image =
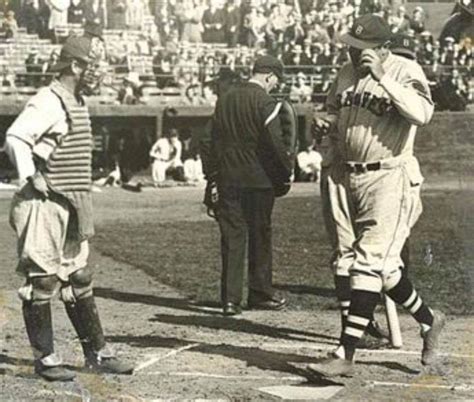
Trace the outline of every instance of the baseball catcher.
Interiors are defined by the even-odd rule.
[[[17,235],[19,260],[17,271],[26,278],[25,284],[19,289],[19,295],[23,302],[23,313],[27,334],[33,350],[35,373],[50,381],[70,381],[76,375],[64,367],[54,348],[50,300],[58,291],[81,343],[85,358],[86,367],[95,371],[122,374],[132,374],[133,367],[117,359],[106,344],[93,294],[92,271],[87,265],[89,251],[88,240],[94,234],[91,191],[91,165],[93,140],[89,115],[83,96],[91,93],[99,84],[102,77],[102,65],[105,54],[104,43],[98,38],[73,36],[69,38],[63,46],[59,60],[52,70],[59,74],[48,87],[43,88],[30,99],[22,112],[7,131],[6,149],[18,172],[20,188],[12,200],[10,222]]]

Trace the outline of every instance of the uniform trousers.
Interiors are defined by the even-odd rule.
[[[222,270],[221,285],[221,299],[224,304],[230,302],[237,304],[241,304],[244,278],[244,271],[246,247],[248,244],[248,278],[249,296],[264,299],[273,298],[272,277],[272,226],[271,217],[275,199],[273,188],[244,188],[229,186],[219,186],[218,218],[221,235]]]

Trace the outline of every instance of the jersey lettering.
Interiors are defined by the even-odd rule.
[[[338,109],[345,107],[360,107],[368,110],[377,116],[381,116],[386,113],[390,112],[393,108],[392,102],[387,98],[383,97],[379,97],[369,92],[357,93],[352,92],[354,91],[347,91],[343,93],[337,94],[336,99]]]

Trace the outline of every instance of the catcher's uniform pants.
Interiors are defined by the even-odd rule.
[[[223,303],[232,302],[236,304],[241,304],[244,276],[244,270],[246,247],[248,241],[248,280],[249,292],[255,296],[263,299],[272,297],[274,292],[272,285],[272,228],[271,217],[275,199],[273,189],[257,189],[219,186],[218,220],[221,234],[222,271],[221,284],[221,298]]]
[[[26,277],[36,276],[55,275],[66,282],[71,274],[86,266],[89,253],[88,240],[79,241],[73,228],[77,227],[72,221],[75,217],[70,204],[63,196],[53,193],[46,199],[42,199],[28,182],[21,190],[14,195],[11,206],[10,215],[10,224],[15,231],[18,239],[18,252],[19,260],[17,271]]]
[[[170,161],[165,161],[154,159],[152,166],[152,179],[155,184],[164,182],[166,178],[166,172],[170,169],[174,169],[183,166],[181,162],[178,162],[174,160]]]
[[[337,275],[344,276],[351,275],[351,288],[379,293],[383,288],[389,289],[398,283],[403,265],[401,258],[401,251],[411,229],[422,212],[420,190],[423,179],[416,158],[411,157],[395,158],[381,163],[382,168],[374,171],[350,172],[343,164],[337,164],[326,169],[322,183],[323,210],[329,234],[335,249],[334,264]]]

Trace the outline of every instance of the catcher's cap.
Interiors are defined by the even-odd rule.
[[[92,37],[80,36],[70,36],[66,41],[61,50],[58,62],[50,67],[50,71],[55,72],[60,71],[69,66],[73,60],[77,60],[78,59],[88,63],[91,61],[92,41]]]
[[[254,65],[253,69],[253,73],[273,73],[277,76],[279,80],[283,80],[283,73],[284,67],[282,62],[276,58],[272,56],[268,55],[264,55],[257,58]]]
[[[340,36],[340,40],[344,43],[352,47],[359,49],[368,49],[377,47],[382,45],[391,39],[391,31],[389,25],[382,17],[372,14],[365,14],[355,20],[350,31]]]
[[[405,34],[395,34],[392,39],[392,44],[391,42],[390,50],[395,54],[407,57],[414,60],[416,58],[415,43],[413,38]]]

